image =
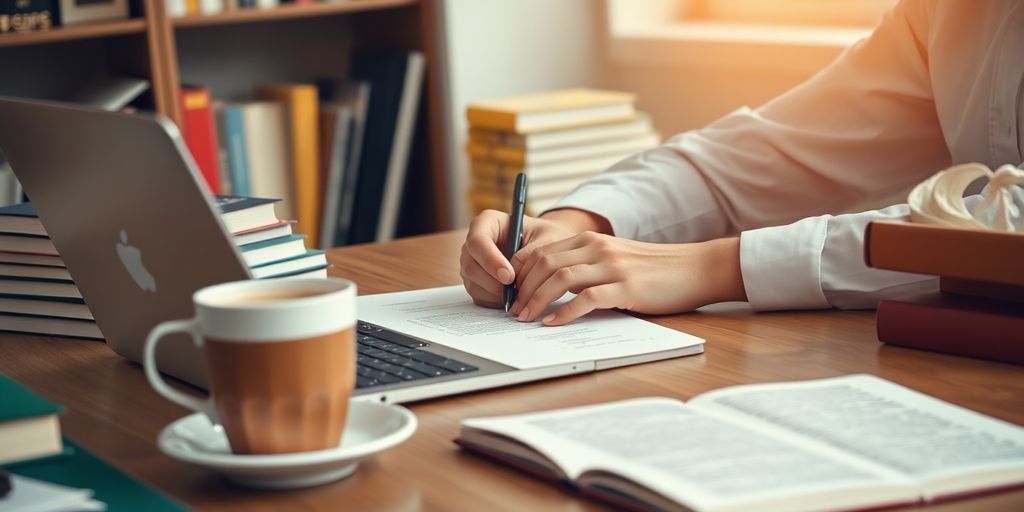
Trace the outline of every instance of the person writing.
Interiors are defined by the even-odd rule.
[[[979,162],[994,168],[1007,162],[1019,167],[1024,156],[1024,2],[988,2],[903,0],[886,14],[870,36],[851,47],[817,75],[757,109],[742,108],[703,128],[677,135],[659,147],[628,158],[584,184],[539,217],[524,219],[522,249],[509,262],[502,254],[509,223],[507,213],[487,210],[472,220],[459,262],[466,290],[479,305],[501,307],[503,285],[515,282],[519,291],[510,312],[523,322],[541,319],[547,325],[563,325],[597,308],[619,308],[654,314],[684,312],[719,301],[748,301],[755,310],[874,307],[880,299],[937,286],[936,278],[866,268],[863,262],[863,232],[869,220],[906,216],[906,204],[860,213],[833,215],[870,199],[880,199],[905,190],[954,163]],[[569,290],[579,295],[542,318],[548,306]]]

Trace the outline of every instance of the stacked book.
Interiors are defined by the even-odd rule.
[[[1020,266],[1024,258],[1024,233],[971,229],[897,221],[876,221],[869,224],[865,240],[867,265],[874,268],[939,276],[940,286],[938,291],[919,293],[881,301],[877,309],[877,334],[880,341],[894,345],[1018,364],[1024,364],[1024,273]]]
[[[627,93],[581,89],[570,89],[472,103],[467,109],[469,135],[466,148],[471,164],[471,186],[468,197],[474,213],[488,208],[505,210],[509,208],[515,175],[524,171],[530,179],[527,208],[527,214],[537,215],[583,182],[628,156],[656,146],[660,140],[647,115],[636,111],[634,106],[635,96]]]
[[[8,331],[98,339],[103,337],[87,305],[29,202],[0,208],[0,331]],[[278,200],[228,196],[217,196],[216,201],[221,211],[221,219],[239,249],[241,256],[255,278],[301,277],[326,277],[328,265],[324,251],[305,249],[304,236],[292,232],[294,221],[278,219],[273,206]]]

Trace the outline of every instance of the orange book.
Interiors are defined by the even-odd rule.
[[[949,278],[1024,287],[1024,273],[1019,265],[1024,259],[1024,233],[1012,233],[949,227],[900,221],[875,221],[868,224],[865,236],[865,260],[868,267],[939,276]]]
[[[467,107],[467,119],[472,128],[485,128],[520,133],[528,133],[604,123],[617,120],[628,120],[635,117],[634,103],[635,95],[627,93],[586,89],[571,89],[532,94],[472,103]]]
[[[286,106],[288,123],[288,138],[290,142],[290,157],[296,211],[298,224],[297,231],[306,235],[307,246],[311,248],[319,247],[320,217],[322,198],[320,191],[319,111],[317,90],[314,85],[304,84],[269,84],[258,86],[258,93],[262,98],[280,101]]]

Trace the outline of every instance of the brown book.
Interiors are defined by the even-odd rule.
[[[881,301],[877,309],[877,334],[880,341],[888,344],[963,356],[1024,365],[1024,304],[938,292],[927,292]]]
[[[903,221],[875,221],[868,224],[865,236],[865,262],[870,267],[891,270],[1018,286],[1024,286],[1024,273],[1020,265],[1024,258],[1024,233],[1013,233],[978,230],[912,223]]]

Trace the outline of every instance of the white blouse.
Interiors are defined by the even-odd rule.
[[[936,278],[866,268],[863,259],[863,234],[868,220],[907,215],[905,204],[857,214],[832,215],[870,199],[882,198],[903,191],[950,165],[974,161],[994,168],[1007,163],[1021,165],[1024,154],[1024,1],[905,0],[888,13],[871,35],[853,46],[813,78],[757,109],[742,108],[701,129],[676,135],[661,146],[626,159],[565,197],[554,208],[572,207],[594,212],[609,220],[617,236],[653,242],[693,242],[740,234],[741,272],[750,304],[757,310],[836,307],[847,308],[874,307],[879,299],[938,286]]]

